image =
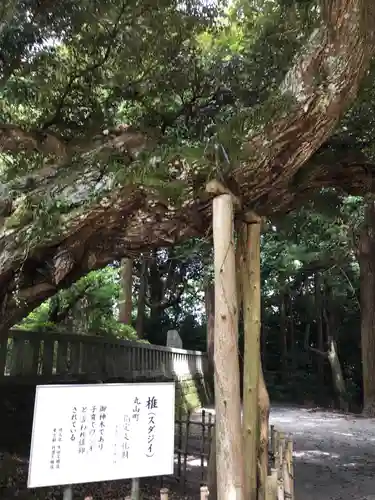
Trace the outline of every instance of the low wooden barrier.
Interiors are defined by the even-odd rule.
[[[270,454],[271,462],[270,473],[267,478],[266,495],[266,500],[294,500],[294,479],[293,456],[293,443],[291,439],[286,439],[285,434],[276,430],[273,425],[271,426],[270,439]]]

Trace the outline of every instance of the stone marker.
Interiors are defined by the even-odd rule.
[[[165,344],[169,347],[178,348],[182,349],[183,347],[182,341],[180,336],[177,330],[169,330],[167,333],[167,344]]]

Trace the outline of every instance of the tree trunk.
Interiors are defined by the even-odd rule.
[[[375,209],[374,202],[370,199],[365,208],[365,217],[364,226],[361,232],[360,241],[358,251],[358,256],[360,267],[360,292],[361,314],[361,342],[362,364],[363,390],[363,413],[368,416],[375,417]]]
[[[243,451],[241,425],[241,416],[238,347],[238,312],[236,292],[236,281],[235,258],[233,235],[233,201],[231,195],[223,194],[213,199],[213,231],[214,253],[215,289],[215,339],[214,343],[216,434],[217,492],[219,500],[243,500]]]
[[[133,269],[133,260],[126,258],[121,260],[121,285],[119,305],[119,321],[124,324],[130,324],[132,317],[132,306],[133,308],[132,299]]]
[[[215,292],[214,285],[208,284],[205,290],[205,307],[206,311],[207,333],[207,345],[208,367],[209,376],[212,393],[214,395],[214,388],[212,383],[214,378],[214,330],[215,308],[214,309]]]
[[[260,291],[260,221],[256,223],[244,224],[241,231],[243,255],[242,288],[243,296],[244,331],[244,359],[243,382],[243,427],[244,445],[245,479],[244,485],[245,491],[245,499],[256,500],[257,496],[258,420],[258,386],[260,367],[260,316],[261,312]]]
[[[210,446],[210,452],[207,470],[207,484],[209,491],[209,500],[217,500],[217,475],[216,466],[217,468],[216,459],[216,431],[214,426],[213,431],[212,438]]]
[[[334,336],[334,332],[336,331],[336,322],[332,313],[329,317],[326,310],[323,306],[323,316],[325,320],[328,346],[327,356],[330,366],[332,374],[333,384],[338,400],[339,408],[344,411],[348,411],[348,406],[349,400],[340,360],[338,354],[337,343]]]
[[[259,439],[258,450],[258,500],[266,500],[266,486],[268,471],[268,452],[269,430],[269,423],[270,401],[264,378],[262,366],[260,361],[259,372],[258,397]]]
[[[348,411],[348,396],[346,388],[345,379],[344,379],[340,361],[338,356],[337,347],[336,341],[331,337],[329,337],[328,342],[329,345],[328,350],[328,360],[330,364],[335,391],[337,395],[339,404],[339,408],[344,411]]]
[[[140,280],[140,284],[138,294],[137,311],[136,326],[136,330],[138,338],[140,339],[144,338],[144,328],[145,316],[146,300],[147,278],[147,261],[144,256],[143,258],[141,266]]]
[[[46,131],[23,130],[17,125],[7,123],[0,126],[0,152],[25,155],[39,153],[46,160],[56,153],[57,159],[54,165],[41,160],[42,168],[31,169],[25,174],[0,185],[0,335],[6,334],[8,329],[42,302],[84,275],[132,252],[141,252],[148,248],[163,247],[195,236],[206,235],[210,220],[206,193],[203,193],[205,180],[200,185],[189,167],[178,175],[187,180],[176,205],[171,199],[164,203],[170,182],[175,184],[175,179],[148,185],[124,174],[130,161],[142,150],[150,151],[155,145],[156,130],[143,135],[131,126],[114,137],[106,132],[77,143],[76,137],[70,142],[54,136],[55,150],[43,150],[43,144],[51,142],[36,140],[39,131],[45,135]],[[279,91],[281,95],[275,105],[275,117],[264,126],[255,126],[242,147],[241,161],[235,163],[231,174],[237,186],[241,187],[241,197],[256,205],[258,213],[265,216],[289,209],[318,188],[341,185],[344,190],[351,191],[350,177],[355,176],[354,193],[367,192],[373,175],[363,154],[348,165],[346,150],[344,158],[337,154],[336,163],[332,166],[332,150],[313,157],[322,144],[326,143],[344,112],[354,100],[363,77],[367,72],[374,53],[374,11],[371,0],[330,0],[319,10],[320,20],[286,74]],[[280,114],[280,105],[289,104],[289,109]],[[268,101],[264,112],[270,113]],[[85,135],[84,127],[77,135]],[[39,216],[43,210],[43,225]],[[110,160],[114,154],[116,162]],[[46,208],[46,194],[49,200]]]
[[[323,322],[322,304],[321,275],[319,271],[316,271],[314,278],[315,300],[316,319],[317,329],[317,348],[322,351],[324,350]],[[321,384],[324,384],[324,361],[323,357],[319,356],[318,359],[318,368],[319,380]]]
[[[287,333],[287,329],[286,306],[286,298],[287,296],[285,292],[280,293],[280,325],[281,355],[281,369],[282,379],[285,383],[287,381],[288,371],[288,356]]]
[[[293,373],[296,368],[297,362],[296,357],[297,351],[296,347],[295,330],[294,321],[293,302],[293,298],[291,294],[289,294],[288,301],[289,307],[288,311],[289,315],[290,341],[290,348],[291,362],[292,371]]]

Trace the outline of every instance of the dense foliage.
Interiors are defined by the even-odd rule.
[[[204,289],[212,278],[210,229],[207,200],[201,192],[212,177],[255,196],[241,199],[269,216],[262,238],[263,354],[271,390],[288,398],[303,394],[314,399],[316,385],[330,387],[331,374],[326,361],[316,352],[326,349],[326,339],[334,334],[349,393],[359,402],[361,381],[358,238],[368,193],[373,190],[374,68],[368,63],[372,52],[368,31],[363,67],[350,66],[354,60],[335,53],[324,66],[323,48],[314,59],[315,35],[329,23],[322,22],[320,3],[314,0],[259,0],[224,2],[161,0],[60,0],[6,0],[0,9],[0,331],[18,322],[21,327],[131,338],[139,337],[164,345],[168,328],[178,328],[186,348],[205,349]],[[121,257],[133,258],[132,299],[133,309],[131,326],[118,322]],[[305,74],[308,89],[299,89],[295,60],[311,54],[320,74]],[[304,208],[277,217],[274,207],[286,209],[293,198],[303,199]],[[351,54],[362,48],[360,35],[352,43],[349,35],[334,46],[349,47]],[[349,2],[337,3],[337,9],[329,9],[343,19],[342,32],[352,15],[344,12]],[[360,82],[349,79],[358,74],[365,74],[356,102],[346,110]],[[366,197],[348,197],[330,188],[333,184]],[[309,106],[299,109],[304,93]],[[44,297],[50,298],[27,316]],[[326,403],[333,393],[321,393]],[[39,284],[47,291],[41,299]]]
[[[361,403],[361,380],[359,266],[357,256],[358,236],[363,223],[363,200],[358,197],[339,198],[334,192],[325,192],[325,211],[321,207],[321,200],[278,220],[268,221],[262,237],[262,353],[267,378],[272,397],[304,402],[315,401],[322,404],[334,404],[335,396],[329,363],[308,348],[326,349],[327,335],[333,328],[352,406],[356,408]],[[206,242],[195,241],[172,251],[160,249],[155,260],[150,259],[148,268],[154,279],[148,278],[146,316],[143,336],[150,342],[165,345],[167,329],[177,328],[186,348],[206,350],[206,320],[204,312],[204,288],[212,279],[211,248]],[[68,290],[61,292],[26,318],[21,326],[33,329],[57,327],[61,331],[73,331],[87,334],[114,335],[123,338],[135,338],[141,263],[135,261],[133,267],[133,328],[118,322],[118,303],[120,288],[118,263],[87,275]],[[323,312],[318,312],[315,284],[318,275],[321,282]],[[156,284],[166,283],[172,262],[179,271],[161,293]],[[318,329],[319,313],[322,317],[324,344],[319,346]],[[165,306],[153,311],[152,303],[164,301]],[[306,337],[308,324],[310,336]]]

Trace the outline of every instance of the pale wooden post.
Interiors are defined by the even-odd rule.
[[[169,490],[166,488],[162,488],[160,491],[160,500],[168,500],[168,496]]]
[[[267,477],[266,494],[266,500],[276,500],[277,498],[278,490],[277,492],[278,484],[278,473],[277,469],[272,468],[271,470],[271,474]]]
[[[293,441],[289,439],[287,442],[288,458],[288,467],[290,479],[291,489],[291,496],[292,500],[294,500],[294,475],[293,454]]]
[[[234,225],[233,221],[234,213],[232,196],[228,194],[223,194],[213,199],[213,229],[215,284],[215,310],[214,343],[216,431],[217,495],[219,500],[243,500],[244,467],[243,462],[243,447],[241,417],[238,350],[238,316],[234,238]]]
[[[207,486],[201,486],[200,491],[200,500],[208,500],[209,495],[209,491]]]

